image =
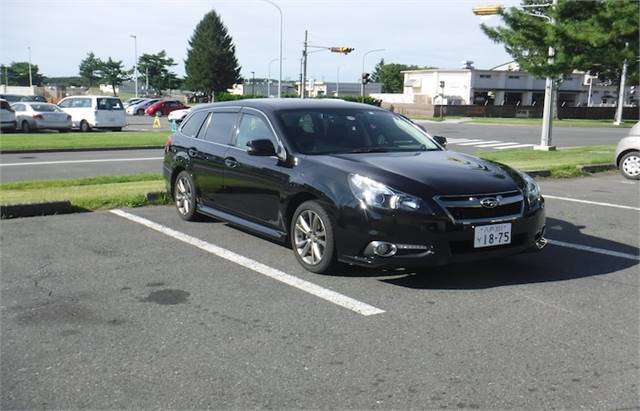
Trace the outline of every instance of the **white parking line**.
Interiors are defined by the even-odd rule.
[[[481,144],[490,143],[499,143],[500,141],[495,140],[493,141],[481,141],[466,143],[459,144],[459,145],[464,146],[468,146]]]
[[[627,209],[631,210],[640,211],[640,207],[635,207],[623,205],[609,203],[601,202],[597,202],[593,201],[576,199],[545,194],[543,194],[543,197],[553,199],[565,201],[581,203],[595,205],[611,207],[623,209]]]
[[[55,161],[30,162],[16,163],[6,163],[0,164],[0,167],[21,166],[45,165],[66,164],[89,163],[121,162],[138,161],[155,161],[162,160],[162,157],[153,157],[149,158],[131,158],[109,159],[101,159],[79,160]]]
[[[548,243],[554,245],[569,248],[590,252],[600,254],[606,255],[638,261],[640,261],[640,255],[636,255],[632,254],[619,252],[605,249],[582,245],[564,242],[562,241],[547,239]]]
[[[331,290],[322,287],[315,284],[285,273],[256,261],[215,245],[138,216],[117,209],[110,212],[114,214],[152,229],[166,235],[242,266],[276,280],[316,296],[320,298],[360,314],[366,316],[384,313],[385,311]]]
[[[476,147],[494,147],[511,145],[518,144],[513,142],[512,142],[509,142],[505,143],[497,143],[483,145],[479,145]]]
[[[479,142],[477,143],[483,142],[483,140],[473,139],[462,139],[460,140],[447,140],[447,143],[456,144],[464,143],[469,142]]]
[[[519,148],[532,147],[535,145],[531,144],[515,144],[517,145],[509,146],[495,147],[495,149],[500,150],[516,148]]]

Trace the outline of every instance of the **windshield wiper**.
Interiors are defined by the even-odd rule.
[[[371,153],[394,152],[419,151],[428,151],[426,146],[422,144],[414,146],[396,147],[361,147],[353,149],[348,153]]]

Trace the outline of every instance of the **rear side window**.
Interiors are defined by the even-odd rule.
[[[230,140],[231,132],[234,126],[237,114],[235,113],[214,112],[208,127],[204,136],[205,140],[221,144],[228,144]]]
[[[208,113],[205,111],[199,111],[190,116],[182,126],[180,130],[182,134],[186,136],[195,138],[203,123]]]
[[[91,99],[89,98],[75,98],[70,100],[70,104],[69,105],[65,105],[65,107],[74,108],[91,108]]]
[[[15,104],[12,106],[15,111],[26,111],[26,108],[24,104]],[[3,107],[1,108],[5,108],[4,105],[4,101],[3,103]]]
[[[122,110],[123,108],[122,104],[120,100],[115,98],[98,98],[97,101],[97,109],[100,110]]]

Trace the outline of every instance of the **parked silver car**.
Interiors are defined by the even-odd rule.
[[[640,180],[640,122],[637,122],[631,129],[628,135],[622,139],[621,139],[616,148],[615,157],[616,165],[624,177],[629,179]]]
[[[72,121],[71,116],[63,111],[54,104],[37,102],[18,102],[11,105],[15,112],[16,118],[17,128],[23,132],[28,133],[34,130],[51,129],[58,130],[61,132],[68,132],[72,126]]]
[[[16,117],[14,111],[6,100],[0,98],[0,130],[5,131],[14,131],[16,127]]]

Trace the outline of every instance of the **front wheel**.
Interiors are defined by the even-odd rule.
[[[138,109],[136,113],[136,115],[141,116],[143,116],[145,114],[144,109]]]
[[[89,124],[86,120],[82,120],[80,124],[80,131],[83,132],[88,132],[91,130],[91,126]]]
[[[291,245],[295,256],[299,263],[306,269],[312,272],[319,273],[325,273],[335,266],[335,245],[333,223],[331,218],[322,205],[315,201],[307,201],[299,206],[295,212],[291,224],[290,233]]]
[[[635,180],[640,180],[640,151],[633,151],[624,155],[620,161],[620,165],[619,168],[621,173],[625,178]]]
[[[175,180],[173,189],[175,205],[179,215],[181,218],[187,221],[194,221],[198,220],[199,216],[196,211],[196,194],[195,185],[192,176],[186,171],[181,171],[178,175]]]

